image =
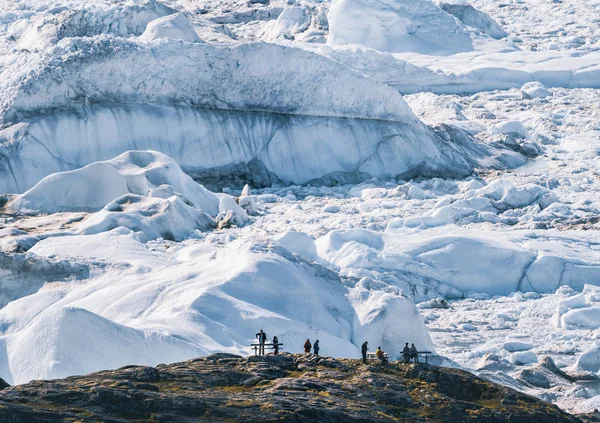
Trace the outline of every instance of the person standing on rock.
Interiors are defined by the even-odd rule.
[[[368,343],[366,340],[362,345],[361,350],[363,363],[367,364],[367,359]]]
[[[414,362],[417,363],[418,363],[418,353],[417,349],[414,344],[413,342],[409,350],[410,352],[410,358],[414,358]]]
[[[311,352],[312,344],[311,344],[309,339],[307,339],[304,344],[304,352],[308,354],[309,353]]]
[[[264,355],[265,353],[265,343],[267,339],[267,336],[263,329],[260,329],[259,333],[256,334],[256,338],[258,339],[259,345],[259,355]]]
[[[273,342],[274,355],[278,355],[279,349],[279,345],[278,338],[279,337],[275,336],[273,338],[272,344]]]
[[[402,353],[403,359],[405,364],[408,364],[410,361],[410,348],[407,341],[407,343],[405,343],[405,347],[403,348]]]
[[[313,348],[314,354],[318,356],[319,354],[320,347],[319,344],[319,340],[316,340],[313,346]]]

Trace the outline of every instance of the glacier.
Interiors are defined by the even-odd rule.
[[[140,0],[110,1],[0,0],[0,376],[12,383],[66,376],[131,364],[155,364],[222,352],[249,355],[253,336],[261,327],[284,342],[284,351],[301,352],[304,339],[320,339],[322,354],[358,358],[360,344],[381,345],[395,359],[405,341],[440,354],[436,364],[462,367],[573,411],[592,411],[599,401],[593,388],[573,379],[600,379],[597,342],[600,325],[599,187],[600,103],[598,2],[493,1],[327,0],[214,1]],[[543,387],[533,378],[555,368]]]

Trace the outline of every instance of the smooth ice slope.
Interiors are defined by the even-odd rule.
[[[276,335],[284,342],[286,351],[300,352],[305,338],[320,339],[322,355],[360,357],[359,346],[365,339],[394,353],[405,339],[430,348],[432,344],[422,319],[412,301],[392,292],[382,293],[354,279],[341,279],[333,272],[300,259],[279,246],[246,240],[232,242],[220,250],[201,243],[191,244],[171,257],[166,253],[155,253],[157,260],[147,259],[144,265],[125,269],[117,267],[90,279],[85,284],[67,283],[57,287],[50,284],[31,295],[12,302],[0,311],[1,332],[0,377],[12,383],[21,383],[33,379],[48,379],[134,363],[149,365],[186,359],[215,352],[249,353],[249,346],[259,328],[263,328],[270,337]],[[62,254],[58,249],[52,248],[47,254]],[[140,252],[138,260],[146,255]]]
[[[488,295],[507,295],[517,291],[526,292],[530,291],[546,293],[554,292],[560,285],[567,285],[577,289],[583,289],[584,284],[598,284],[600,279],[600,257],[597,251],[590,251],[583,255],[579,250],[585,249],[595,234],[525,231],[507,231],[483,232],[456,227],[449,233],[448,226],[437,228],[417,230],[406,227],[401,229],[389,229],[384,234],[360,229],[333,231],[316,241],[319,255],[339,268],[343,273],[367,275],[373,278],[389,275],[394,278],[396,286],[405,292],[409,292],[419,301],[443,296],[449,298],[460,298],[471,293],[484,293]]]

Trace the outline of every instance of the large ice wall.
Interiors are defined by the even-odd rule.
[[[466,175],[473,167],[472,154],[443,139],[414,116],[400,94],[386,85],[359,75],[330,60],[303,50],[271,44],[257,43],[226,47],[164,39],[147,43],[111,37],[64,39],[46,56],[16,62],[0,84],[0,120],[4,128],[0,133],[0,192],[24,192],[48,174],[77,168],[99,160],[107,160],[127,150],[152,149],[167,154],[204,183],[225,185],[244,172],[256,187],[273,183],[300,184],[313,180],[354,181],[374,176],[386,178],[419,174]]]

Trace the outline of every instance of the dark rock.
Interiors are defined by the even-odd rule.
[[[158,382],[160,379],[160,375],[159,371],[155,368],[149,367],[127,367],[122,369],[126,371],[121,374],[124,378],[140,382]]]
[[[425,381],[429,383],[434,383],[438,381],[438,379],[437,375],[433,372],[428,372],[425,377]]]
[[[358,360],[335,359],[310,355],[297,356],[283,354],[279,356],[241,358],[229,355],[215,355],[182,363],[164,364],[157,368],[134,366],[52,381],[34,381],[28,384],[5,388],[0,391],[0,422],[23,423],[79,421],[84,422],[123,422],[136,421],[159,422],[284,422],[363,423],[396,421],[411,422],[473,422],[574,423],[580,420],[541,400],[483,380],[463,371],[422,364],[396,366],[364,365]]]

